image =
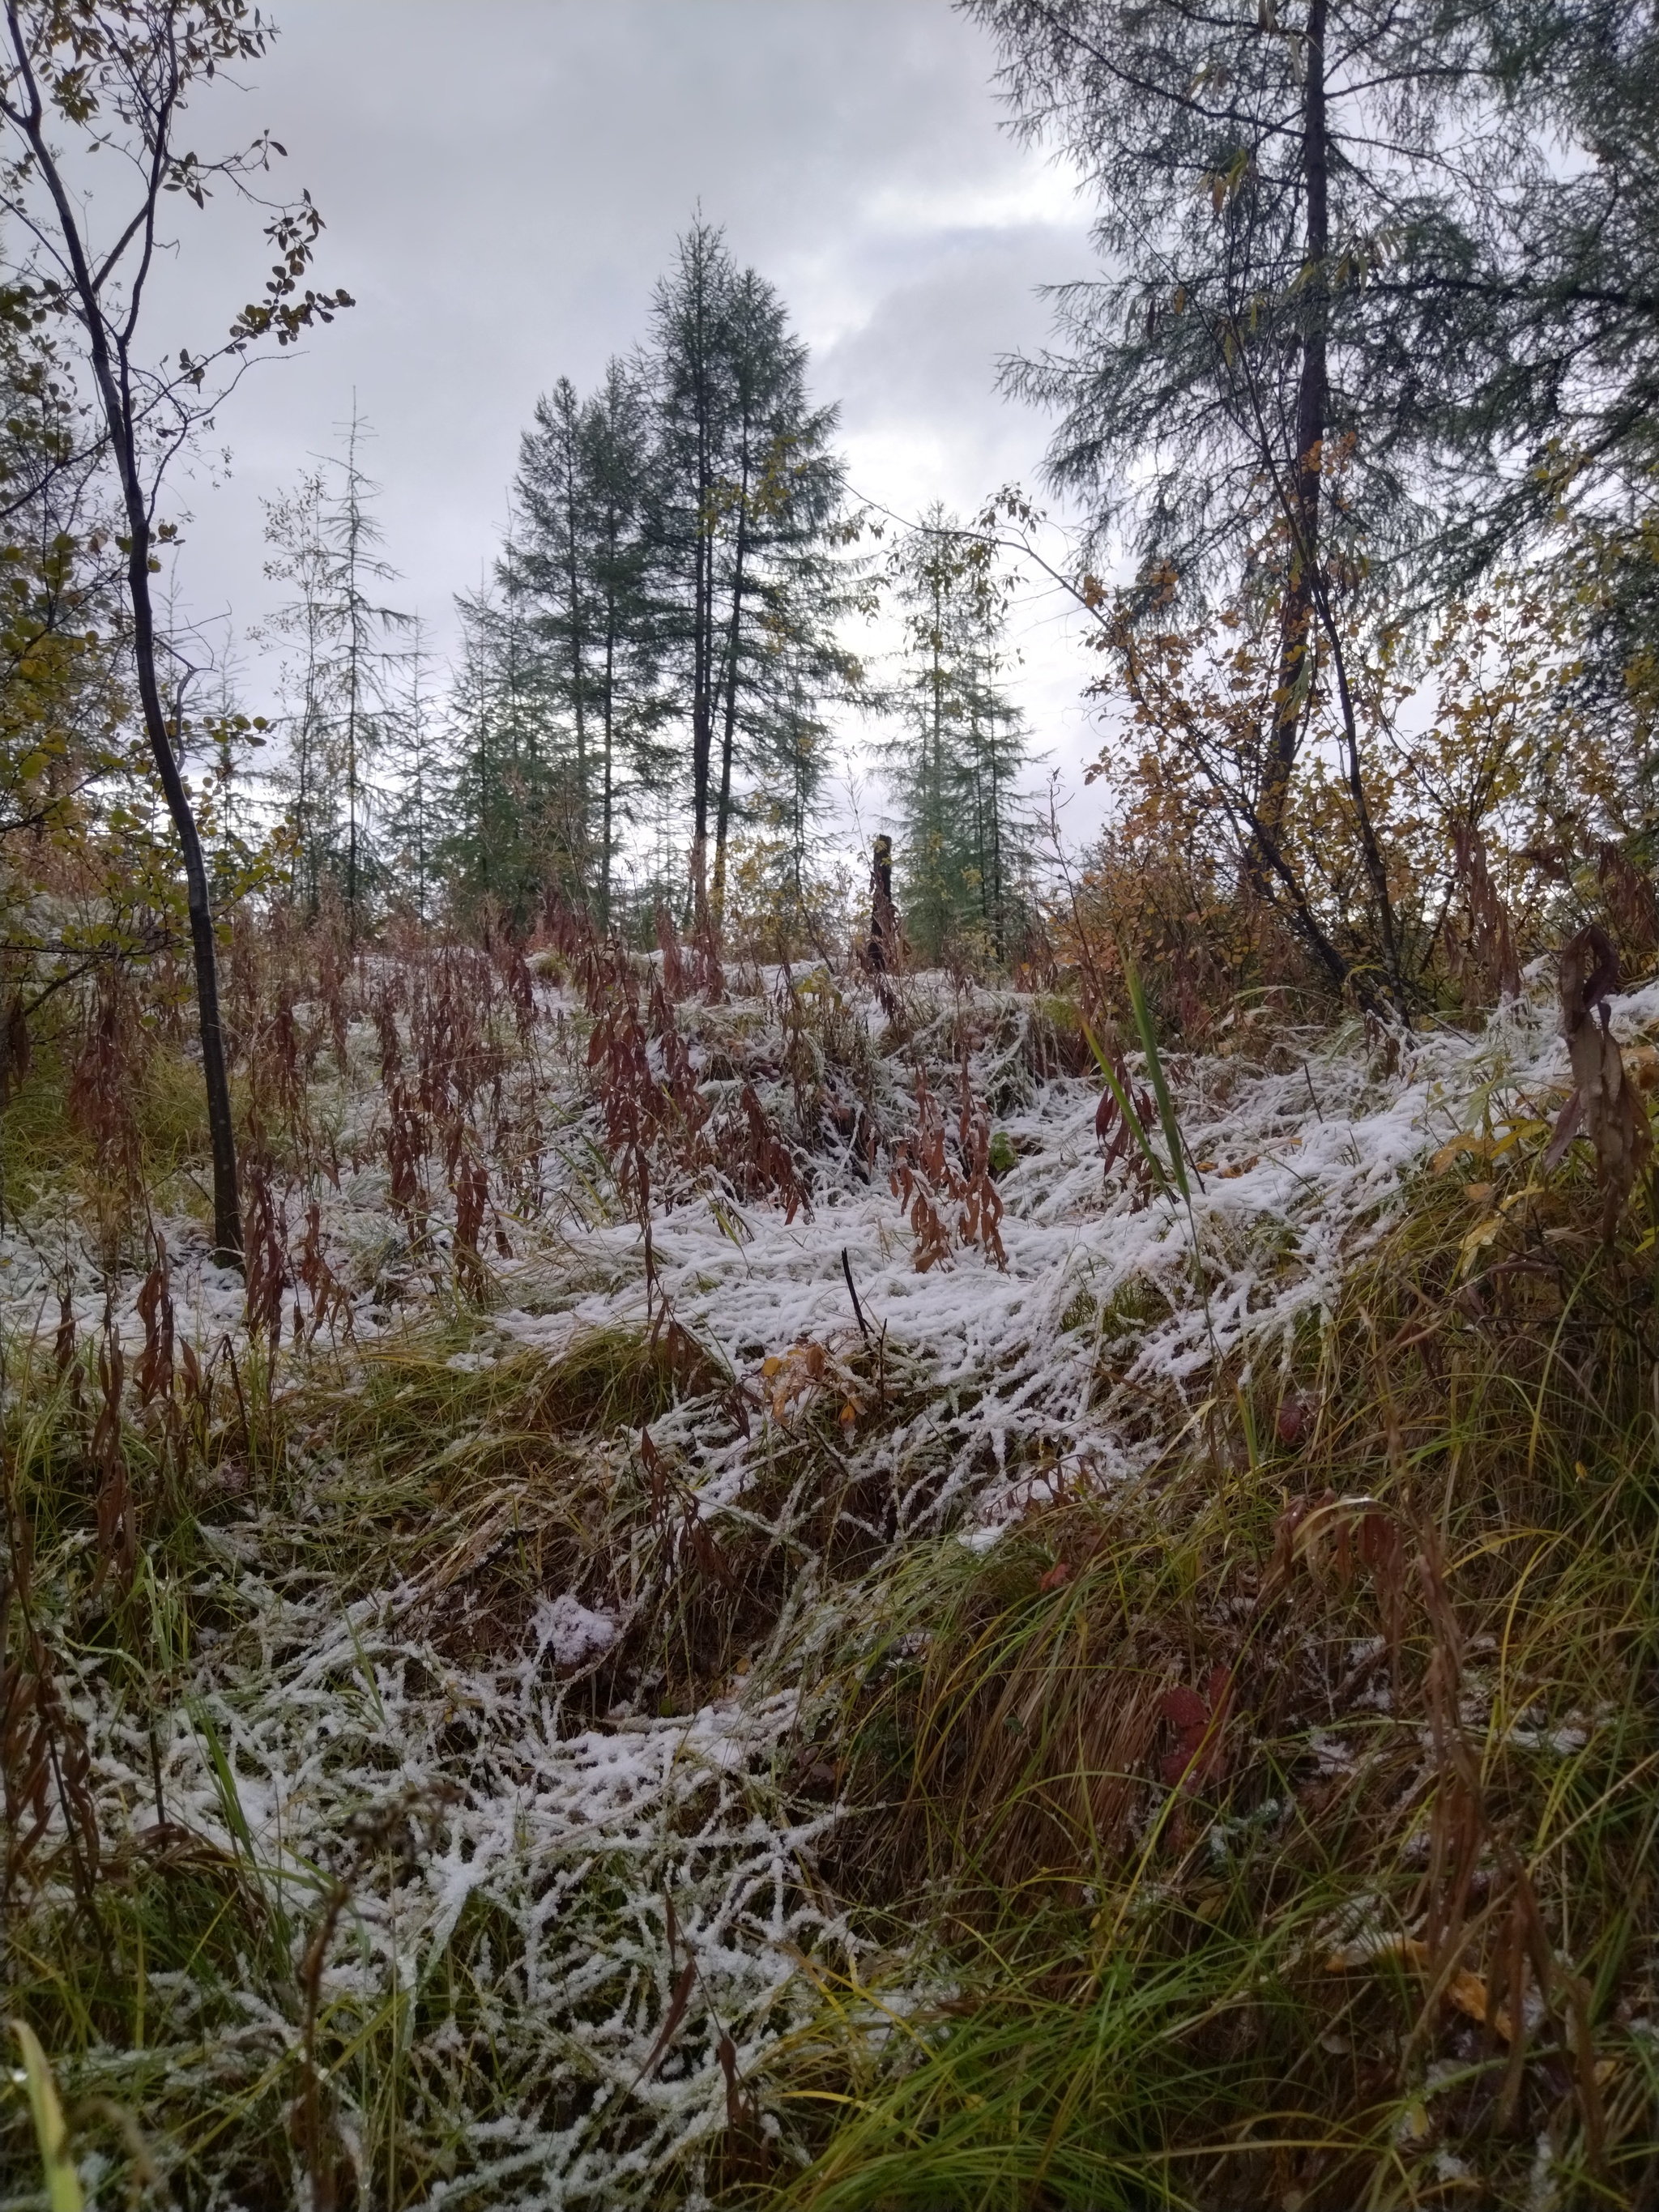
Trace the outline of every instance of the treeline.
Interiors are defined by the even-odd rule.
[[[285,745],[277,775],[292,839],[291,887],[307,909],[331,893],[358,922],[398,906],[422,918],[487,906],[525,930],[550,897],[589,911],[602,927],[649,922],[659,905],[692,930],[722,930],[732,906],[769,916],[781,943],[812,937],[815,908],[834,901],[823,857],[835,713],[865,714],[896,730],[881,751],[901,837],[905,922],[924,957],[963,937],[1002,957],[1024,884],[1018,717],[1000,688],[1008,593],[983,541],[939,508],[889,546],[854,509],[834,441],[837,411],[810,394],[807,353],[775,289],[699,219],[653,292],[647,337],[585,397],[562,376],[538,402],[520,443],[507,530],[484,584],[460,598],[459,664],[440,682],[416,623],[395,606],[356,419],[337,460],[319,465],[269,512],[272,576],[294,591],[268,629],[284,651]],[[900,650],[875,661],[848,642],[887,599],[901,617]]]

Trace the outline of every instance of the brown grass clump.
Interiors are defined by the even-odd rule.
[[[1574,1193],[1537,1182],[1541,1125],[1470,1194],[1447,1164],[1421,1183],[1323,1328],[1213,1393],[1209,1419],[1133,1487],[1040,1507],[981,1559],[951,1543],[884,1571],[843,1677],[843,1784],[859,1810],[838,1868],[872,1927],[925,1924],[953,1964],[961,1994],[917,2016],[899,1992],[826,1983],[819,2027],[780,2063],[778,2090],[798,2112],[838,2112],[817,2165],[781,2197],[815,2206],[1011,2203],[1231,2206],[1646,2202],[1656,2115],[1654,1876],[1659,1500],[1653,1439],[1659,1360],[1650,1244],[1634,1223],[1605,1251]],[[896,2001],[901,2024],[872,2051],[870,2005]]]

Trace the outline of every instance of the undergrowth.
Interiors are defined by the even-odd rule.
[[[238,947],[238,1079],[251,1171],[249,1278],[229,1285],[202,1260],[188,1069],[165,1023],[138,1035],[94,1003],[86,1035],[44,1046],[7,1121],[12,1281],[4,1407],[3,1971],[23,2072],[55,2086],[83,2200],[236,2207],[686,2203],[999,2207],[1650,2204],[1658,2200],[1653,1872],[1659,1354],[1652,1188],[1627,1103],[1613,1206],[1603,1125],[1573,1152],[1531,1031],[1407,1045],[1346,1029],[1322,1037],[1245,1009],[1224,1050],[1170,1060],[1137,1000],[1138,1051],[1061,991],[1039,1000],[944,978],[725,974],[711,945],[629,957],[566,918],[543,948],[349,950],[283,931]],[[0,2202],[46,2203],[40,2100],[0,2095]]]
[[[817,2118],[819,2154],[775,2200],[816,2205],[1644,2203],[1659,2182],[1653,2138],[1659,2059],[1655,1917],[1659,1388],[1651,1232],[1608,1254],[1571,1225],[1568,1199],[1534,1189],[1478,1273],[1468,1272],[1471,1206],[1457,1182],[1420,1180],[1396,1224],[1348,1279],[1336,1312],[1270,1378],[1236,1371],[1220,1382],[1193,1436],[1127,1490],[1042,1506],[982,1560],[948,1541],[897,1562],[868,1609],[881,1627],[848,1653],[837,1723],[855,1803],[843,1875],[871,1912],[927,1928],[952,1994],[871,2038],[880,1979],[825,1979],[820,2017],[776,2062],[780,2094]]]

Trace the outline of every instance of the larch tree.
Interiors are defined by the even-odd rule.
[[[738,795],[733,773],[756,766],[770,723],[775,754],[779,692],[793,693],[796,703],[781,727],[806,729],[802,689],[811,674],[823,690],[842,666],[827,638],[842,592],[829,537],[842,499],[842,471],[829,444],[837,410],[811,407],[806,388],[807,349],[789,331],[787,312],[774,288],[750,269],[738,273],[731,286],[728,315],[732,392],[730,461],[720,496],[725,527],[726,616],[720,676],[720,763],[712,901],[714,926],[723,920],[728,848]]]
[[[380,797],[376,775],[392,714],[397,637],[410,625],[410,616],[384,603],[377,593],[398,579],[398,572],[379,550],[383,535],[371,503],[380,489],[360,464],[360,447],[369,428],[355,408],[343,429],[343,457],[337,463],[335,495],[324,505],[324,619],[330,649],[325,669],[331,708],[331,728],[345,817],[342,887],[349,927],[356,934],[376,873],[373,818]]]
[[[690,905],[696,927],[707,927],[711,766],[720,625],[716,603],[715,552],[719,526],[716,496],[730,431],[727,312],[732,267],[720,232],[699,219],[679,241],[677,266],[659,285],[653,302],[649,361],[660,466],[652,524],[658,562],[673,594],[672,624],[665,629],[681,707],[690,736]]]
[[[1258,896],[1278,905],[1334,985],[1352,981],[1349,965],[1318,924],[1282,842],[1289,797],[1321,669],[1343,693],[1346,776],[1380,933],[1384,994],[1401,995],[1386,868],[1377,842],[1339,631],[1343,598],[1383,565],[1420,568],[1443,541],[1449,488],[1471,470],[1468,398],[1473,382],[1501,383],[1490,314],[1462,282],[1489,264],[1495,211],[1530,188],[1540,150],[1493,73],[1491,7],[1449,0],[1326,0],[1212,9],[1184,0],[1148,9],[1128,0],[964,0],[1000,42],[1005,91],[1022,133],[1057,144],[1081,167],[1097,206],[1095,236],[1104,273],[1056,288],[1058,346],[1006,368],[1008,387],[1057,410],[1049,479],[1085,507],[1092,556],[1126,542],[1139,557],[1146,604],[1160,612],[1219,588],[1271,596],[1278,611],[1278,682],[1230,794],[1249,822],[1242,858]]]
[[[392,872],[393,900],[424,927],[433,920],[439,854],[445,830],[444,794],[446,760],[430,668],[432,655],[427,645],[425,627],[418,614],[410,619],[407,641],[398,657],[399,680],[387,722],[386,754],[392,781],[385,826]]]
[[[325,585],[327,556],[324,532],[325,480],[320,468],[312,468],[290,492],[265,501],[266,578],[292,588],[295,593],[254,632],[262,642],[291,646],[293,656],[283,662],[277,683],[289,708],[283,720],[285,747],[271,781],[285,796],[291,854],[289,895],[313,916],[333,858],[337,804],[334,772],[328,741],[325,692],[328,645]]]
[[[359,451],[369,428],[356,410],[343,428],[342,454],[319,459],[289,495],[267,503],[268,575],[297,590],[265,624],[266,635],[293,640],[296,651],[283,676],[289,699],[288,757],[278,779],[289,791],[296,872],[313,911],[325,883],[339,896],[354,935],[362,925],[377,879],[376,815],[382,799],[379,766],[395,714],[399,641],[412,618],[380,597],[398,574],[380,550],[383,536],[372,504],[380,488],[365,474]]]

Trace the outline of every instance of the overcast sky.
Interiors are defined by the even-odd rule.
[[[179,596],[200,617],[228,608],[244,632],[279,594],[264,580],[261,500],[289,483],[356,404],[377,432],[368,456],[402,605],[419,609],[447,649],[453,592],[476,585],[499,537],[519,435],[538,394],[563,373],[584,388],[643,334],[651,290],[695,206],[726,228],[732,252],[779,286],[811,350],[816,396],[842,404],[842,444],[859,492],[908,514],[935,497],[967,510],[1009,478],[1036,484],[1044,422],[995,392],[997,356],[1042,343],[1048,318],[1038,287],[1087,271],[1086,214],[1068,175],[1014,143],[1001,125],[990,43],[942,0],[285,0],[274,52],[241,91],[219,88],[198,100],[188,126],[199,151],[265,125],[288,149],[283,188],[309,187],[327,219],[317,274],[359,303],[299,353],[257,369],[223,410],[217,430],[231,465],[218,482],[199,465],[178,492],[193,514],[179,568]],[[196,219],[185,209],[156,331],[171,346],[176,315],[202,340],[258,287],[265,258],[256,234],[222,210]],[[1052,594],[1031,595],[1018,618],[1024,664],[1015,678],[1039,749],[1073,770],[1098,744],[1079,696],[1089,666]],[[1094,817],[1086,798],[1072,811],[1074,830]]]

